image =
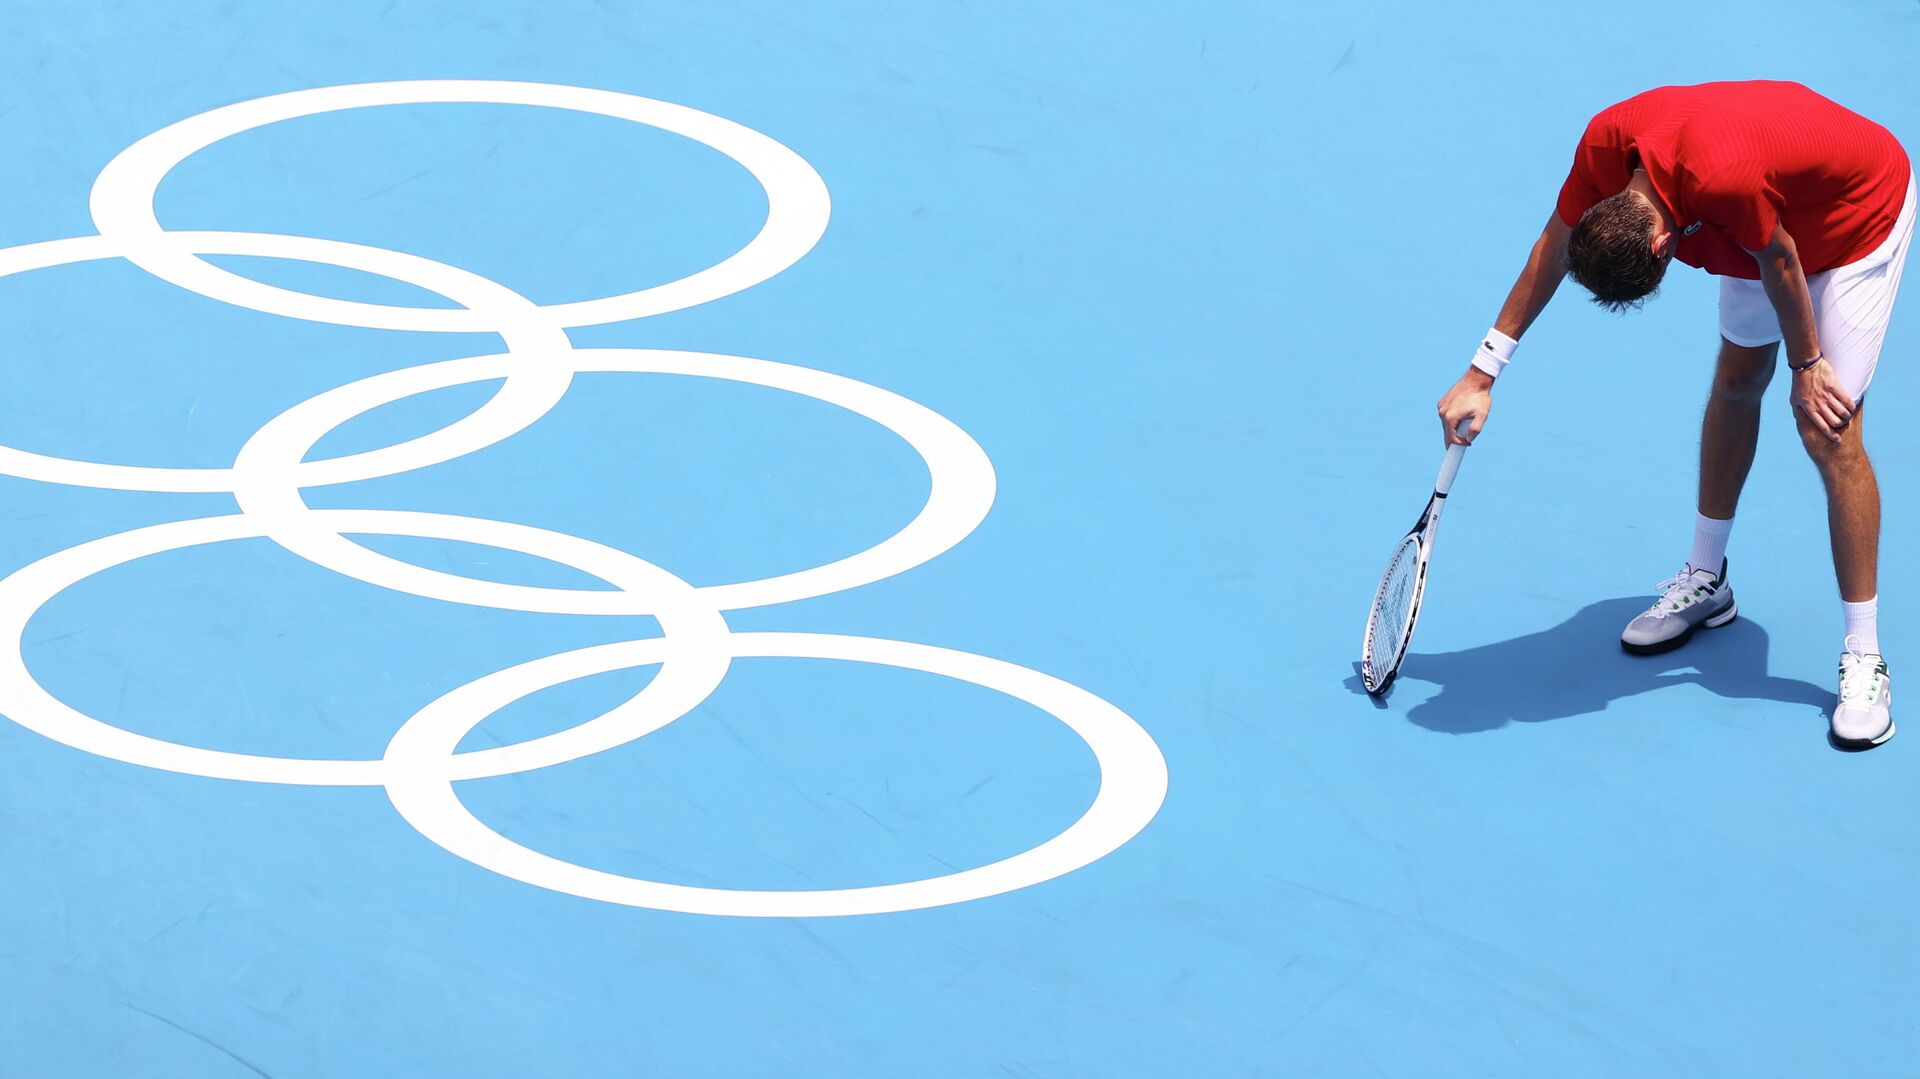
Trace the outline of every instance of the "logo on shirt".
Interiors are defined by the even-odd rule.
[[[1704,222],[1696,221],[1686,227],[1683,231],[1683,236],[1689,236],[1696,232]]]

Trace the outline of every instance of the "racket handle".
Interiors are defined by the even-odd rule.
[[[1463,445],[1456,444],[1448,447],[1447,451],[1434,488],[1436,494],[1443,496],[1447,494],[1459,470],[1467,447]],[[1455,428],[1458,434],[1464,437],[1470,427],[1471,419],[1465,419]]]

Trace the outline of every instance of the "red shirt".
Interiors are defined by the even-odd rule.
[[[1653,89],[1605,109],[1592,119],[1581,139],[1556,209],[1569,228],[1594,204],[1625,189],[1636,165],[1646,171],[1652,185],[1683,231],[1675,257],[1717,275],[1758,280],[1758,264],[1748,252],[1765,248],[1779,224],[1792,236],[1806,274],[1818,273],[1866,257],[1889,235],[1904,202],[1910,171],[1907,155],[1889,131],[1796,83],[1748,80]]]

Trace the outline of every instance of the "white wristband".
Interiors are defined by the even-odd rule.
[[[1475,353],[1471,365],[1492,377],[1497,379],[1509,362],[1518,344],[1516,340],[1495,329],[1490,328]]]

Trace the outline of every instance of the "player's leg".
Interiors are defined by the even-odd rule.
[[[1657,654],[1683,645],[1698,629],[1722,626],[1733,620],[1738,610],[1727,578],[1725,552],[1738,499],[1754,460],[1762,402],[1777,362],[1778,340],[1745,346],[1725,337],[1725,329],[1702,425],[1698,500],[1692,548],[1682,571],[1660,584],[1657,602],[1627,625],[1621,637],[1623,649],[1638,654]],[[1723,324],[1728,313],[1723,301]]]
[[[1802,441],[1820,474],[1825,489],[1834,568],[1842,600],[1846,630],[1840,662],[1840,694],[1830,721],[1834,742],[1854,748],[1881,744],[1895,733],[1890,714],[1890,672],[1882,655],[1877,630],[1877,568],[1881,504],[1876,474],[1864,444],[1864,405],[1859,407],[1837,442],[1831,441],[1802,414],[1795,412]]]
[[[1778,340],[1751,347],[1739,345],[1723,337],[1701,431],[1698,514],[1703,519],[1730,523],[1755,456],[1763,399],[1778,364]],[[1693,565],[1717,569],[1718,558],[1693,561]]]
[[[1864,398],[1876,368],[1915,227],[1915,192],[1910,184],[1905,206],[1889,238],[1866,259],[1808,278],[1822,349],[1842,390],[1859,405],[1837,443],[1822,436],[1804,417],[1796,416],[1805,446],[1821,475],[1827,493],[1830,539],[1845,624],[1838,699],[1830,722],[1834,743],[1851,749],[1877,745],[1892,736],[1890,674],[1878,637],[1877,565],[1880,525],[1880,501],[1878,480],[1864,444]]]
[[[1877,597],[1877,563],[1880,523],[1880,492],[1872,463],[1864,445],[1864,404],[1860,405],[1837,443],[1827,438],[1803,413],[1795,413],[1801,440],[1819,472],[1827,495],[1829,527],[1835,573],[1843,602],[1853,604],[1869,602]]]

